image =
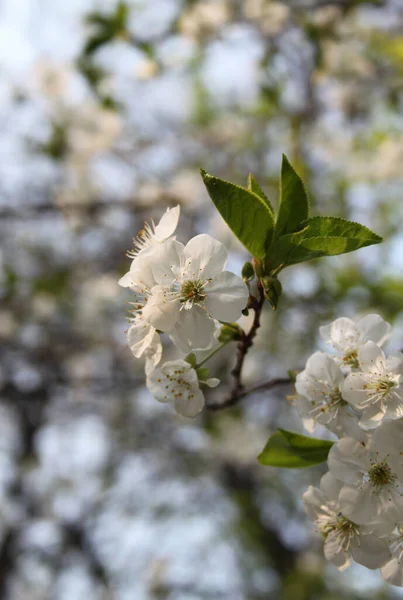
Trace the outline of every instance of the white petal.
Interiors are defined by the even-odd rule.
[[[152,260],[152,270],[153,276],[157,284],[164,285],[169,285],[176,279],[180,279],[181,266],[183,259],[184,245],[173,239],[169,239],[161,244],[156,245],[152,247],[152,253],[150,256]]]
[[[403,565],[401,561],[397,558],[393,558],[389,562],[384,565],[380,570],[382,576],[384,580],[391,584],[396,586],[403,587]]]
[[[207,295],[205,302],[206,309],[212,317],[220,321],[227,322],[235,321],[241,317],[241,312],[245,307],[247,303],[249,295],[248,288],[242,279],[234,274],[227,271],[224,271],[207,284],[204,289]]]
[[[328,382],[330,387],[338,387],[344,379],[343,373],[333,358],[329,355],[318,351],[313,354],[307,361],[305,370],[313,379],[322,380]]]
[[[345,552],[340,546],[340,541],[338,535],[332,531],[327,537],[325,542],[324,549],[325,558],[333,563],[341,571],[345,570],[350,564],[350,558],[348,552]]]
[[[371,341],[369,341],[359,347],[358,355],[358,359],[360,367],[363,371],[368,371],[373,372],[374,370],[377,372],[381,369],[386,367],[386,361],[385,356],[382,350],[378,345]]]
[[[227,260],[227,251],[223,244],[207,234],[200,234],[189,241],[184,250],[184,255],[185,261],[183,265],[182,275],[183,279],[196,280],[200,279],[204,281],[210,278],[214,278],[221,273]]]
[[[403,376],[403,354],[400,352],[395,352],[395,353],[389,356],[386,360],[387,369],[392,372],[399,375]]]
[[[170,396],[166,393],[165,385],[169,385],[169,382],[165,375],[159,366],[148,374],[146,382],[146,386],[154,398],[159,401],[165,403],[171,400]]]
[[[388,462],[399,478],[403,483],[403,418],[402,420],[392,421],[384,421],[375,431],[372,438],[372,446],[375,452],[376,450],[381,456],[389,455]]]
[[[394,392],[392,390],[387,400],[385,415],[388,419],[396,420],[403,417],[403,388],[399,393],[398,391]]]
[[[320,488],[328,500],[337,501],[339,496],[340,491],[343,486],[343,484],[338,480],[329,472],[326,472],[322,477],[320,481]]]
[[[385,412],[384,408],[381,403],[377,402],[364,411],[359,422],[360,427],[365,430],[370,430],[375,428],[379,426],[385,416]]]
[[[377,495],[373,496],[369,485],[363,484],[361,487],[348,485],[343,486],[340,492],[339,499],[340,508],[344,516],[357,524],[366,524],[376,517],[379,513],[380,503],[379,505]]]
[[[328,465],[331,472],[337,479],[346,483],[353,484],[359,484],[362,479],[362,474],[368,470],[371,466],[368,452],[362,444],[352,438],[343,438],[336,443],[331,447],[328,457]]]
[[[386,342],[390,335],[392,329],[390,324],[385,321],[378,314],[369,314],[356,321],[356,326],[360,333],[360,337],[363,342],[368,341],[372,341],[381,346]]]
[[[195,305],[189,310],[184,310],[180,311],[179,317],[174,329],[170,332],[170,336],[175,345],[179,348],[187,347],[191,350],[195,350],[208,348],[214,341],[215,325],[214,320],[210,318],[205,310],[199,306]]]
[[[159,340],[159,336],[153,327],[146,322],[138,319],[129,329],[127,333],[128,344],[134,356],[138,358],[155,342],[155,334]]]
[[[124,275],[124,276],[119,279],[118,284],[122,287],[126,288],[132,286],[133,284],[132,277],[130,271]]]
[[[359,339],[359,332],[354,322],[350,319],[342,317],[337,319],[328,325],[320,327],[319,330],[321,336],[324,341],[333,345],[339,352],[344,353],[350,349],[354,349],[358,345]]]
[[[152,267],[154,259],[153,256],[154,246],[139,255],[132,261],[130,269],[130,274],[132,281],[137,287],[149,290],[156,284],[152,271]]]
[[[352,405],[360,409],[368,397],[367,389],[368,385],[368,377],[366,374],[359,372],[355,372],[348,375],[341,387],[343,398]]]
[[[185,417],[192,418],[196,416],[201,412],[204,407],[205,402],[203,393],[198,389],[193,391],[187,395],[185,394],[179,398],[175,399],[174,404],[176,412],[181,415]]]
[[[321,490],[310,485],[307,490],[303,493],[302,499],[304,506],[305,511],[308,516],[312,521],[316,521],[319,515],[321,515],[323,511],[323,508],[326,504],[326,498],[324,494]]]
[[[142,311],[142,318],[151,324],[156,329],[168,332],[174,328],[179,318],[180,310],[180,303],[172,299],[172,296],[164,286],[155,286],[152,290],[152,294]]]
[[[351,551],[353,557],[356,562],[372,570],[380,567],[386,563],[390,558],[390,552],[388,544],[385,541],[378,538],[373,535],[360,535],[356,544],[352,544]]]
[[[162,217],[159,223],[155,228],[155,240],[161,242],[165,240],[171,236],[176,230],[180,214],[180,206],[178,205],[170,210],[169,207]]]

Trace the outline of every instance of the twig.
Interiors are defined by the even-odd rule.
[[[256,391],[266,389],[270,389],[275,386],[288,384],[292,382],[290,378],[279,378],[257,385],[249,390],[245,390],[242,381],[242,370],[245,358],[249,348],[253,345],[253,341],[260,326],[260,322],[261,314],[265,299],[262,284],[258,282],[259,299],[250,295],[249,303],[249,307],[254,310],[254,320],[248,333],[243,335],[237,346],[237,356],[235,366],[231,372],[232,380],[232,384],[226,398],[221,402],[205,405],[208,410],[220,410],[235,405],[244,397]]]
[[[207,404],[206,408],[210,410],[218,410],[232,406],[245,397],[258,391],[265,390],[269,390],[275,387],[283,385],[288,385],[292,383],[292,380],[289,378],[276,378],[257,385],[249,389],[243,391],[237,395],[235,400],[232,396],[229,396],[222,402],[211,404]]]

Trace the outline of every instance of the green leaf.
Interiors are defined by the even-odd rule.
[[[261,198],[269,209],[274,219],[274,211],[272,206],[269,200],[264,192],[252,174],[249,174],[248,181],[248,190],[252,191],[254,193]]]
[[[280,194],[280,201],[278,214],[276,223],[275,234],[277,236],[294,232],[301,229],[301,223],[308,219],[310,210],[309,196],[304,183],[289,162],[284,154],[281,171]]]
[[[259,462],[263,465],[287,468],[304,468],[319,464],[327,460],[328,453],[334,442],[305,436],[292,432],[280,428],[277,432],[270,437],[264,449],[258,457]]]
[[[363,225],[336,217],[315,217],[304,222],[302,230],[295,233],[282,236],[273,244],[269,267],[274,268],[282,264],[288,266],[320,257],[338,255],[354,251],[361,248],[382,242],[382,238]]]
[[[210,197],[223,218],[234,233],[255,259],[264,259],[271,242],[274,224],[274,220],[269,208],[262,198],[250,190],[212,176],[201,169],[202,177]]]

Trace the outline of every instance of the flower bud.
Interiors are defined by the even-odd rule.
[[[278,302],[282,292],[282,286],[280,282],[276,277],[270,276],[266,276],[261,278],[261,282],[263,287],[264,296],[269,302],[273,310],[277,309]]]
[[[247,282],[251,281],[254,277],[255,276],[255,272],[253,266],[250,262],[245,262],[242,269],[242,279]]]
[[[218,339],[222,343],[226,343],[232,341],[236,341],[241,339],[243,332],[240,326],[236,323],[227,323],[222,326]]]

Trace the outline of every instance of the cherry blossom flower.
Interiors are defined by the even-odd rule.
[[[403,367],[403,354],[399,353],[386,358],[381,348],[373,342],[368,342],[359,349],[357,358],[360,370],[350,373],[342,386],[343,397],[355,407],[363,413],[358,424],[364,429],[371,429],[377,427],[384,418],[397,419],[403,417],[403,387],[402,383]]]
[[[246,285],[241,278],[227,271],[223,271],[227,258],[227,252],[223,244],[206,234],[201,234],[191,239],[186,246],[174,240],[168,240],[157,248],[147,252],[152,261],[151,265],[153,277],[157,284],[152,288],[150,297],[143,311],[143,318],[157,329],[169,333],[172,340],[180,346],[184,345],[195,350],[209,347],[213,343],[216,326],[215,320],[226,322],[236,321],[241,315],[241,311],[246,305],[249,293]]]
[[[168,208],[156,226],[151,218],[150,223],[145,223],[144,229],[139,232],[136,238],[133,239],[134,250],[128,252],[128,256],[135,259],[142,251],[156,244],[163,242],[172,236],[176,230],[180,214],[180,206],[178,205],[172,209]]]
[[[134,356],[137,358],[144,356],[146,359],[146,375],[160,362],[162,354],[162,345],[160,340],[160,336],[155,329],[140,317],[135,317],[127,333],[128,344]]]
[[[390,536],[388,540],[390,545],[391,558],[380,570],[383,579],[389,583],[396,586],[403,587],[403,525],[399,525]]]
[[[367,446],[361,442],[349,437],[342,438],[331,448],[328,458],[328,464],[331,474],[343,483],[340,491],[339,500],[340,509],[345,517],[358,524],[366,524],[376,519],[380,516],[388,515],[388,522],[398,518],[403,508],[403,457],[394,451],[392,454],[386,450],[391,448],[386,439],[389,431],[380,429],[378,435],[371,440]]]
[[[341,433],[345,435],[347,430],[357,429],[357,418],[342,395],[341,388],[344,381],[344,374],[331,356],[321,352],[315,352],[308,360],[304,371],[297,375],[295,388],[298,394],[295,404],[306,429],[312,433],[317,423],[327,426],[336,433]]]
[[[342,365],[353,369],[358,368],[358,362],[357,355],[359,347],[368,341],[376,342],[381,347],[387,340],[391,331],[391,326],[378,315],[374,314],[369,314],[355,321],[345,317],[339,318],[329,324],[319,328],[320,335],[325,342],[332,345],[336,351],[337,357]]]
[[[380,539],[374,535],[375,526],[363,524],[359,525],[346,517],[340,505],[338,497],[343,484],[335,479],[329,472],[322,477],[320,484],[320,489],[310,486],[303,496],[304,507],[308,517],[314,521],[325,540],[324,551],[326,559],[330,561],[337,566],[341,571],[350,566],[351,558],[370,569],[379,568],[390,559],[390,553],[387,541]]]
[[[204,396],[200,388],[200,384],[204,383],[209,387],[214,387],[219,384],[219,380],[215,378],[200,382],[196,371],[188,362],[181,360],[174,360],[165,363],[148,374],[146,386],[154,397],[154,398],[161,402],[172,402],[177,413],[186,417],[194,417],[201,412],[204,406],[205,402]]]

